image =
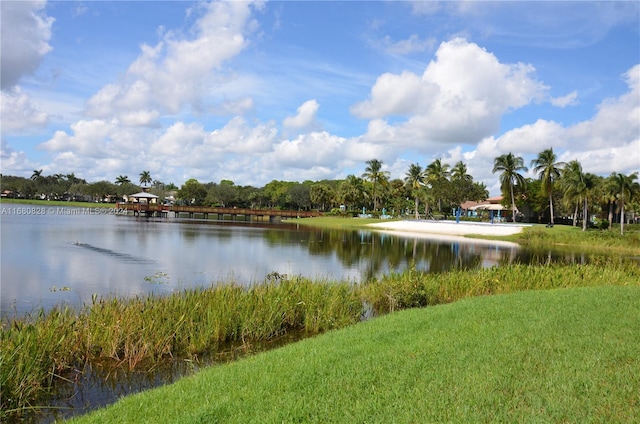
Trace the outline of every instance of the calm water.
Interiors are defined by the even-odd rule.
[[[513,246],[489,242],[438,241],[421,238],[405,238],[367,231],[320,230],[288,224],[212,222],[158,218],[149,219],[113,215],[99,209],[58,207],[43,208],[30,205],[3,205],[1,219],[1,311],[4,316],[31,312],[41,307],[48,309],[56,305],[68,304],[74,306],[90,303],[93,295],[126,297],[151,293],[168,293],[186,288],[230,281],[246,284],[261,282],[269,273],[274,273],[359,282],[392,270],[401,270],[415,263],[417,269],[432,272],[440,272],[456,266],[472,267],[487,266],[522,258],[524,252]],[[37,214],[16,214],[23,207]]]

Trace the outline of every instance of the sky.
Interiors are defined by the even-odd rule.
[[[500,194],[498,175],[491,172],[495,158],[510,152],[523,158],[527,167],[539,152],[552,147],[559,161],[579,160],[585,172],[603,175],[640,171],[640,1],[549,1],[521,2],[457,1],[271,1],[267,2],[121,1],[1,1],[1,174],[29,177],[41,168],[44,175],[72,173],[91,182],[127,175],[135,183],[144,169],[150,172],[153,179],[179,186],[192,177],[204,183],[231,179],[235,184],[261,187],[273,180],[295,181],[333,179],[363,174],[367,160],[379,159],[392,178],[404,178],[412,162],[425,167],[437,158],[450,165],[462,160],[475,180],[485,183],[491,195]],[[524,176],[537,177],[530,169]]]

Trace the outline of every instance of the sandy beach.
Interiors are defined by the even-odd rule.
[[[404,220],[402,221],[396,221],[382,222],[368,225],[374,229],[393,232],[412,233],[418,233],[434,235],[462,236],[467,235],[483,235],[498,236],[515,234],[520,232],[529,225],[523,224],[498,224],[467,222],[443,221],[421,220]]]

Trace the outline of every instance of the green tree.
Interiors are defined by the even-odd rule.
[[[99,181],[87,185],[85,192],[86,194],[90,194],[93,198],[94,201],[100,202],[104,201],[106,197],[116,195],[117,191],[117,187],[109,181]]]
[[[489,194],[485,195],[486,187],[484,186],[479,186],[473,181],[473,177],[468,173],[466,164],[461,161],[458,161],[451,170],[451,184],[452,188],[451,193],[454,206],[457,206],[468,200],[484,200]]]
[[[582,230],[586,232],[589,216],[589,200],[593,193],[598,181],[595,175],[583,172],[581,164],[576,159],[567,163],[562,172],[562,176],[559,184],[563,192],[563,195],[566,201],[575,205],[573,224],[575,226],[578,213],[578,208],[582,206],[582,218],[583,216]]]
[[[152,180],[151,176],[150,171],[142,171],[139,176],[139,181],[142,187],[148,187]]]
[[[202,205],[207,195],[207,191],[204,185],[197,180],[192,178],[186,181],[179,190],[177,194],[178,198],[184,201],[188,204],[198,206]]]
[[[563,194],[563,199],[565,204],[574,207],[573,218],[573,226],[576,226],[578,217],[578,210],[582,202],[583,190],[582,184],[584,175],[581,164],[576,159],[567,163],[562,172],[561,178],[559,182],[559,187]]]
[[[366,162],[367,166],[364,172],[361,177],[366,179],[372,183],[372,188],[373,210],[376,211],[378,204],[378,197],[377,188],[381,185],[385,185],[388,181],[389,175],[389,171],[382,171],[382,166],[383,162],[376,159],[372,159]]]
[[[322,211],[326,211],[326,205],[331,202],[335,194],[332,188],[326,184],[322,183],[316,183],[310,186],[310,199],[313,205],[316,205]]]
[[[126,195],[130,195],[135,193],[139,191],[139,187],[136,185],[130,182],[126,182],[116,186],[116,194],[121,198]]]
[[[554,225],[553,191],[555,183],[560,179],[562,170],[566,164],[563,162],[557,162],[557,157],[552,148],[548,148],[538,154],[537,158],[531,161],[531,166],[542,182],[541,188],[548,197],[550,213],[550,224]]]
[[[621,173],[616,173],[614,179],[617,190],[618,206],[620,213],[620,222],[621,234],[624,234],[625,208],[625,202],[631,201],[632,198],[635,197],[640,190],[640,186],[635,182],[638,178],[638,173],[635,172],[627,176]]]
[[[277,207],[282,209],[286,209],[290,203],[291,199],[289,193],[289,189],[293,183],[284,181],[273,180],[265,186],[264,189],[265,194],[268,196],[271,207]]]
[[[364,185],[362,179],[352,174],[350,174],[340,183],[338,191],[338,197],[340,201],[350,209],[355,205],[361,204],[364,199]]]
[[[409,187],[414,198],[415,218],[419,220],[419,199],[421,191],[424,187],[425,183],[425,176],[424,172],[422,168],[419,164],[415,163],[410,165],[404,180],[406,185]]]
[[[120,185],[120,186],[126,183],[130,183],[131,182],[127,175],[119,175],[115,180],[115,184]]]
[[[31,180],[36,181],[40,180],[42,178],[42,174],[43,170],[41,169],[39,170],[34,170],[31,177]]]
[[[309,209],[311,205],[310,189],[311,185],[302,183],[304,184],[295,184],[290,187],[288,191],[289,197],[292,204],[296,206],[300,210],[305,210]]]
[[[517,209],[515,203],[514,186],[525,186],[526,184],[525,178],[518,171],[527,171],[527,167],[524,165],[524,161],[522,157],[513,155],[511,152],[495,158],[492,173],[500,172],[500,178],[501,190],[504,197],[509,197],[512,207],[512,216],[513,222],[515,222]]]
[[[438,204],[438,211],[442,213],[442,205],[444,199],[447,195],[449,187],[449,179],[451,175],[448,164],[444,164],[439,157],[428,165],[425,171],[427,184],[431,187],[434,196]]]

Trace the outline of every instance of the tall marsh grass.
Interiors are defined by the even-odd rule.
[[[222,343],[239,341],[247,343],[272,339],[293,330],[313,334],[359,322],[362,311],[362,302],[348,283],[316,282],[303,278],[285,278],[276,275],[264,283],[246,287],[230,284],[190,290],[164,297],[158,296],[138,297],[130,299],[95,299],[80,311],[65,308],[3,323],[0,340],[0,418],[32,408],[51,390],[53,382],[65,378],[69,371],[82,370],[85,363],[98,363],[103,366],[122,367],[126,369],[151,369],[164,359],[193,358],[201,354],[212,352]]]
[[[553,264],[536,266],[520,264],[472,270],[454,270],[441,274],[425,274],[410,268],[401,273],[391,274],[370,282],[362,286],[361,297],[372,306],[375,312],[379,314],[409,308],[448,303],[468,297],[511,293],[516,291],[611,285],[640,285],[640,267],[629,261],[603,259],[602,263],[593,262],[585,265],[573,265]]]

